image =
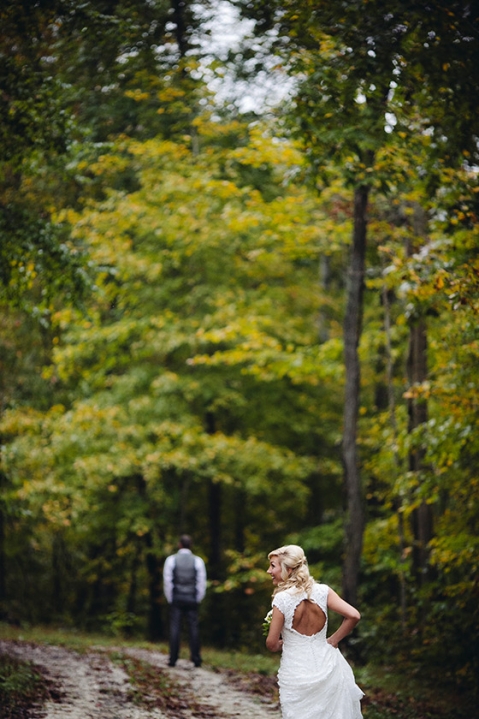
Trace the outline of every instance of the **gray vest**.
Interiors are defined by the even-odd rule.
[[[173,602],[196,603],[196,579],[195,558],[193,554],[187,553],[177,553],[175,556],[175,565],[173,573]]]

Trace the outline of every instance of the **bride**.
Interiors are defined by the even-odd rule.
[[[287,545],[269,553],[270,566],[267,571],[275,585],[272,614],[266,645],[272,652],[283,651],[278,676],[281,708],[283,719],[361,719],[360,699],[364,694],[356,684],[352,670],[337,647],[339,642],[352,631],[360,618],[360,613],[326,585],[316,583],[310,575],[305,555],[301,547],[294,545]],[[328,608],[343,616],[343,623],[332,635],[327,638]]]

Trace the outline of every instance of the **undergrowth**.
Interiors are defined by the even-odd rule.
[[[49,695],[47,684],[41,674],[31,663],[22,661],[5,654],[0,654],[0,719],[21,719],[35,716],[35,707],[42,705]]]

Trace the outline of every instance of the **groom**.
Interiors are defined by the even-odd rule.
[[[190,535],[183,534],[179,540],[179,548],[177,553],[168,557],[165,562],[163,572],[163,583],[164,593],[170,608],[170,653],[168,665],[174,667],[179,655],[181,625],[182,617],[185,616],[188,624],[190,652],[191,660],[196,667],[201,666],[201,662],[198,614],[199,604],[203,600],[206,590],[206,570],[204,562],[200,557],[193,554],[191,550],[192,542]]]

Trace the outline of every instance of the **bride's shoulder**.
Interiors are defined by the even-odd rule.
[[[277,606],[280,610],[284,612],[284,609],[289,607],[294,604],[296,593],[293,588],[287,588],[276,593],[273,598],[272,606]]]
[[[325,584],[317,582],[316,581],[313,587],[313,593],[320,594],[324,594],[329,592],[329,586]]]
[[[279,598],[280,601],[290,598],[292,594],[291,588],[288,588],[283,590],[279,591],[274,594],[273,601]]]

